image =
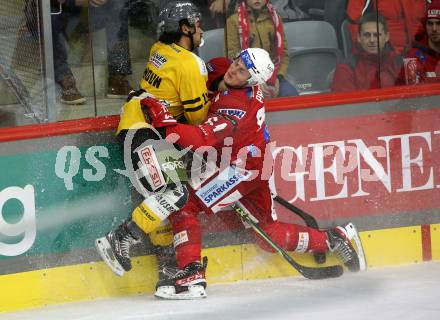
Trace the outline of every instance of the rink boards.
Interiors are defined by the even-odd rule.
[[[157,266],[153,255],[135,257],[133,261],[133,270],[122,277],[115,276],[103,262],[94,262],[32,271],[0,276],[0,284],[2,288],[9,288],[0,292],[1,302],[0,306],[2,311],[11,311],[69,302],[115,296],[153,293],[156,280]],[[203,254],[208,256],[209,264],[207,275],[208,284],[219,283],[243,280],[264,279],[277,277],[300,276],[297,272],[278,255],[263,252],[253,244],[236,245],[204,249]],[[421,231],[421,226],[414,226],[381,230],[360,232],[361,237],[368,260],[369,268],[401,264],[419,263],[423,261]],[[430,226],[433,259],[440,260],[440,224]],[[309,255],[303,255],[293,254],[294,259],[303,264],[314,265],[313,258]],[[326,265],[336,263],[336,258],[328,256]]]
[[[277,155],[275,185],[280,195],[315,216],[322,228],[349,220],[354,222],[360,231],[370,268],[440,259],[440,199],[438,189],[440,185],[440,100],[435,97],[427,97],[346,104],[323,108],[310,108],[291,110],[280,102],[268,106],[267,121]],[[61,124],[25,128],[26,133],[11,130],[0,136],[0,166],[2,170],[0,184],[0,312],[102,297],[152,292],[156,281],[155,259],[147,242],[135,249],[134,270],[120,279],[111,273],[100,260],[93,247],[93,240],[104,234],[128,215],[139,198],[130,188],[130,180],[123,174],[124,164],[121,147],[117,145],[113,132],[117,117],[73,121]],[[230,211],[217,216],[202,217],[204,252],[209,258],[208,277],[209,283],[298,275],[281,257],[261,251],[252,244],[252,237]],[[299,222],[298,217],[277,206],[280,221]],[[314,264],[311,256],[293,255],[303,264]],[[336,261],[330,256],[329,263]]]

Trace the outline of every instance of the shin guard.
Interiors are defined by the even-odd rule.
[[[185,186],[182,187],[165,191],[165,192],[150,196],[143,201],[138,207],[133,210],[132,215],[132,219],[144,232],[148,234],[155,230],[170,214],[179,210],[184,206],[188,198],[188,192]]]

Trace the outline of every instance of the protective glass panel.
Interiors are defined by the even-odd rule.
[[[93,76],[93,62],[91,50],[91,43],[89,34],[88,1],[70,1],[62,4],[61,9],[61,13],[51,16],[53,39],[54,65],[55,77],[58,87],[58,113],[57,120],[61,120],[76,119],[96,116],[95,96],[96,80]]]
[[[42,69],[42,60],[40,24],[41,13],[37,1],[29,0],[22,0],[14,1],[0,0],[0,7],[0,127],[8,127],[45,121],[47,117],[45,106],[44,80]]]
[[[193,1],[201,11],[205,45],[194,52],[206,61],[217,56],[235,57],[244,45],[262,47],[269,51],[276,67],[276,73],[263,88],[267,99],[277,97],[383,88],[409,84],[437,82],[437,58],[429,56],[428,33],[424,20],[428,9],[423,1],[411,2],[405,6],[393,5],[394,1],[300,0],[271,0],[268,5],[253,1],[215,0],[211,1]],[[158,14],[167,1],[151,0],[97,1],[90,5],[88,1],[67,1],[60,6],[58,1],[21,0],[13,2],[1,0],[0,70],[2,76],[0,80],[0,126],[5,127],[33,123],[117,114],[131,88],[137,89],[143,77],[151,46],[157,39]],[[50,44],[53,48],[53,67],[56,86],[56,100],[47,100],[45,48],[49,37],[41,37],[49,21],[43,19],[42,10],[50,6],[50,19],[52,33]],[[366,22],[371,30],[359,32],[360,18],[373,15],[374,21]],[[368,47],[380,53],[377,57],[366,54]],[[252,22],[248,30],[244,28],[246,20]],[[261,8],[252,8],[253,3],[260,3]],[[382,30],[382,18],[386,23],[386,30]],[[262,32],[254,30],[255,21]],[[48,116],[48,110],[52,110],[53,117]],[[379,35],[380,41],[373,40]]]
[[[225,1],[229,4],[226,13],[227,17],[225,30],[226,36],[226,55],[232,59],[243,47],[260,47],[269,52],[275,66],[275,72],[273,76],[262,88],[266,99],[329,92],[332,78],[336,65],[343,57],[341,42],[340,27],[343,20],[346,1],[307,1],[271,1],[267,3],[254,1]],[[323,63],[327,66],[322,69]],[[322,62],[321,57],[326,57]],[[315,76],[319,74],[319,79]]]
[[[129,6],[135,4],[128,1],[108,1],[98,7],[89,7],[89,27],[93,44],[92,48],[94,80],[97,114],[102,115],[114,114],[118,113],[128,94],[139,80],[139,74],[132,78],[133,70],[132,66],[134,62],[133,58],[130,54],[129,39],[129,22],[128,18]],[[131,39],[131,43],[136,43],[142,47],[142,56],[139,60],[145,62],[147,51],[145,36],[138,37],[138,31],[136,30]]]
[[[389,37],[389,41],[396,53],[400,55],[401,73],[400,84],[409,85],[413,85],[427,83],[437,83],[440,79],[440,70],[438,66],[440,47],[439,33],[440,31],[440,5],[438,1],[417,1],[402,4],[400,8],[401,12],[397,15],[386,1],[380,1],[378,5],[379,12],[386,20],[388,28]],[[384,55],[381,59],[381,65],[382,69],[389,68],[391,64],[388,57]]]

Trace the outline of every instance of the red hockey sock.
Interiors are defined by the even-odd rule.
[[[179,268],[182,269],[189,264],[196,261],[201,261],[201,232],[198,219],[193,214],[182,211],[184,212],[177,212],[169,217],[173,227],[174,239],[174,244],[176,252],[176,256]]]
[[[325,252],[328,250],[327,241],[327,234],[325,231],[321,231],[313,228],[305,227],[306,228],[308,233],[309,233],[309,239],[308,252]]]
[[[269,224],[262,226],[265,232],[280,246],[287,251],[306,252],[323,252],[327,251],[327,242],[326,244],[327,237],[326,232],[311,228],[299,225],[278,222],[274,222]],[[257,236],[257,242],[260,247],[267,251],[274,252],[274,250],[261,238]]]

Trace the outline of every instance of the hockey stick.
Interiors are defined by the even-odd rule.
[[[274,198],[274,200],[297,215],[303,219],[308,227],[310,227],[318,229],[318,224],[315,218],[309,214],[305,212],[299,208],[293,205],[286,200],[277,195]]]
[[[299,208],[293,205],[286,200],[277,195],[274,198],[274,200],[283,206],[303,219],[308,227],[319,229],[318,224],[315,218],[309,214],[305,212]],[[316,251],[313,255],[316,263],[321,264],[325,263],[326,259],[326,257],[325,253],[317,252]]]
[[[251,226],[254,231],[259,235],[274,249],[280,254],[282,255],[284,259],[302,275],[306,278],[314,280],[317,279],[321,279],[338,277],[343,274],[343,270],[342,266],[338,265],[323,267],[310,267],[304,266],[296,262],[293,258],[289,256],[287,252],[275,243],[261,228],[251,217],[249,211],[239,202],[232,204],[231,206],[240,218],[246,223]]]

